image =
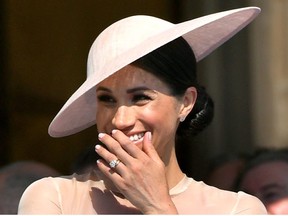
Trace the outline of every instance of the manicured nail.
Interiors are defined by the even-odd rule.
[[[98,136],[99,139],[103,138],[105,135],[104,133],[99,133]]]
[[[152,140],[152,136],[151,132],[147,132],[148,140],[151,141]]]
[[[96,150],[98,150],[102,147],[101,146],[97,144],[95,147]]]
[[[114,134],[118,131],[115,129],[114,129],[112,130],[112,134]]]

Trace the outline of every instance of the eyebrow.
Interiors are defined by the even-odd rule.
[[[151,90],[151,89],[144,86],[140,86],[138,87],[132,88],[127,90],[126,92],[129,94],[139,91]],[[105,91],[111,93],[113,92],[108,88],[101,86],[100,86],[95,90],[98,91]]]
[[[152,90],[144,86],[141,86],[139,87],[129,89],[125,92],[130,93],[131,93],[139,91]]]
[[[99,91],[106,91],[111,93],[113,92],[109,89],[105,87],[100,86],[100,88],[99,86],[96,90],[96,92]]]

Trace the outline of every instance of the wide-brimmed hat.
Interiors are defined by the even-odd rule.
[[[105,29],[96,39],[92,45],[88,55],[87,70],[87,79],[68,100],[50,124],[48,131],[52,137],[61,137],[74,134],[95,124],[96,118],[96,95],[95,86],[100,82],[122,68],[143,56],[181,36],[189,43],[196,57],[197,62],[201,60],[251,22],[259,13],[260,9],[256,7],[246,7],[217,13],[205,16],[177,24],[174,24],[155,17],[143,15],[138,15],[125,18],[114,23]]]

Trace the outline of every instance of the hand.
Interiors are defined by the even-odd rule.
[[[107,146],[108,150],[98,145],[96,147],[96,152],[104,159],[97,161],[100,171],[104,173],[127,199],[144,214],[176,214],[177,212],[176,208],[169,194],[169,190],[165,174],[165,167],[162,161],[158,155],[151,141],[151,132],[146,132],[143,141],[143,150],[139,149],[125,134],[118,130],[114,130],[111,136],[103,133],[99,134],[99,140]],[[110,168],[108,163],[118,158],[121,162],[114,168]]]

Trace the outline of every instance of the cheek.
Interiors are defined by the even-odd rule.
[[[97,108],[96,111],[96,125],[99,132],[104,131],[104,127],[109,123],[107,122],[111,122],[112,117],[113,118],[112,114],[113,116],[112,112],[107,109],[105,109]]]
[[[175,105],[175,103],[171,102],[169,103],[164,103],[167,105],[163,105],[163,103],[157,103],[145,108],[142,113],[143,115],[142,117],[146,119],[146,122],[148,122],[156,128],[160,128],[165,129],[169,128],[173,130],[174,130],[177,125],[178,114],[177,109]]]

